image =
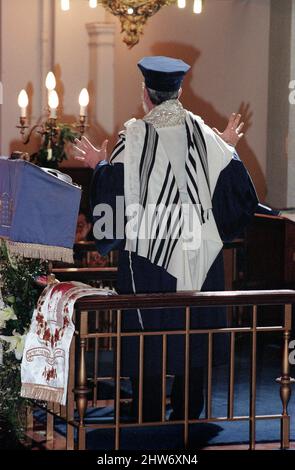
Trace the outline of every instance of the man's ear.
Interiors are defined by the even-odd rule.
[[[150,100],[148,92],[146,86],[144,86],[144,98],[146,102],[149,102]]]
[[[155,105],[151,102],[150,97],[147,90],[146,85],[144,88],[144,100],[147,107],[149,111],[154,108]]]
[[[182,94],[182,88],[180,88],[178,92],[178,100],[181,96]]]

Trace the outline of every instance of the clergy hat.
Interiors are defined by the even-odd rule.
[[[144,77],[146,86],[151,89],[159,91],[177,91],[180,87],[184,77],[190,68],[190,66],[181,60],[163,56],[150,56],[142,58],[137,64]]]

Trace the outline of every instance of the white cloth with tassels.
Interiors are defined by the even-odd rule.
[[[63,282],[47,286],[44,290],[39,299],[37,307],[34,312],[29,332],[27,336],[21,366],[21,396],[28,398],[58,403],[66,405],[69,364],[69,352],[74,330],[74,325],[72,319],[75,302],[81,297],[97,295],[114,295],[116,292],[106,289],[94,288],[88,285],[77,282]]]

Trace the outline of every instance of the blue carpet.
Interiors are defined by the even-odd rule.
[[[279,386],[274,380],[280,376],[280,362],[281,352],[279,346],[275,342],[262,346],[258,355],[257,368],[257,385],[256,414],[280,414],[282,409],[279,392]],[[126,428],[121,431],[121,448],[129,450],[167,450],[183,448],[183,425],[174,425],[176,426],[156,427]],[[198,423],[190,426],[190,448],[201,448],[207,445],[235,444],[248,443],[249,439],[249,424],[246,420],[239,422],[205,423]],[[235,387],[234,416],[249,415],[249,380],[250,374],[249,359],[249,344],[243,342],[239,347],[237,358],[235,362]],[[228,380],[228,365],[214,366],[213,373],[213,387],[212,415],[216,417],[226,416],[227,410]],[[91,430],[87,432],[87,445],[88,449],[105,450],[113,450],[114,436],[114,430],[103,429],[105,430]],[[274,442],[280,440],[280,420],[258,420],[256,428],[256,442]],[[86,418],[86,422],[105,423],[113,423],[113,406],[100,409],[89,409]],[[288,410],[291,417],[291,440],[295,440],[295,398],[293,394],[290,401]],[[65,436],[65,425],[56,418],[55,423],[56,430]],[[127,382],[123,382],[124,396],[130,395],[130,388]],[[112,382],[104,384],[104,395],[113,388]],[[41,421],[45,420],[44,412],[36,411],[36,418]],[[128,417],[123,415],[122,422],[128,422]],[[171,410],[167,408],[167,418]],[[169,382],[168,393],[171,386]],[[204,412],[200,417],[204,417]]]

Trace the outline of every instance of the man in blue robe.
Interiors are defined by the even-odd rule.
[[[189,69],[188,65],[179,60],[165,57],[146,57],[138,65],[145,78],[143,103],[146,114],[143,120],[130,120],[108,160],[106,152],[107,140],[100,149],[94,148],[86,138],[76,142],[77,156],[94,169],[91,191],[91,201],[92,209],[101,204],[106,204],[113,209],[113,219],[114,233],[96,241],[98,251],[104,255],[115,249],[119,251],[117,289],[119,293],[160,293],[187,290],[217,291],[224,289],[222,242],[233,239],[242,232],[256,210],[258,199],[250,177],[234,149],[241,136],[240,115],[232,115],[224,133],[214,132],[198,117],[183,109],[179,100],[182,80]],[[144,345],[144,372],[143,421],[161,420],[161,405],[162,339],[147,336]],[[123,312],[122,331],[155,331],[179,329],[184,327],[184,309],[153,309],[137,311],[131,310]],[[199,416],[203,407],[203,374],[206,358],[206,338],[202,335],[192,335],[190,341],[189,417],[194,419]],[[174,335],[168,338],[167,372],[174,375],[171,397],[172,413],[169,419],[184,419],[184,336]],[[133,416],[137,415],[138,410],[139,338],[123,338],[122,343],[122,374],[130,376],[133,387]],[[118,195],[125,198],[125,223],[129,224],[127,204],[138,203],[140,208],[135,228],[135,239],[128,239],[127,229],[124,238],[116,239],[116,206]],[[191,328],[217,328],[226,326],[226,312],[224,308],[204,308],[191,310]],[[164,213],[167,217],[155,212],[147,229],[148,235],[140,239],[139,234],[148,206],[160,201],[166,208],[172,201],[174,213]],[[216,335],[214,350],[219,361],[224,360],[227,352],[225,335]],[[195,223],[191,242],[188,226],[192,207]],[[164,224],[169,234],[160,235]],[[100,221],[102,214],[94,219]],[[187,248],[186,241],[189,237],[190,242]],[[174,216],[178,223],[171,222]],[[155,236],[150,237],[152,228]],[[161,227],[160,221],[165,220]]]

